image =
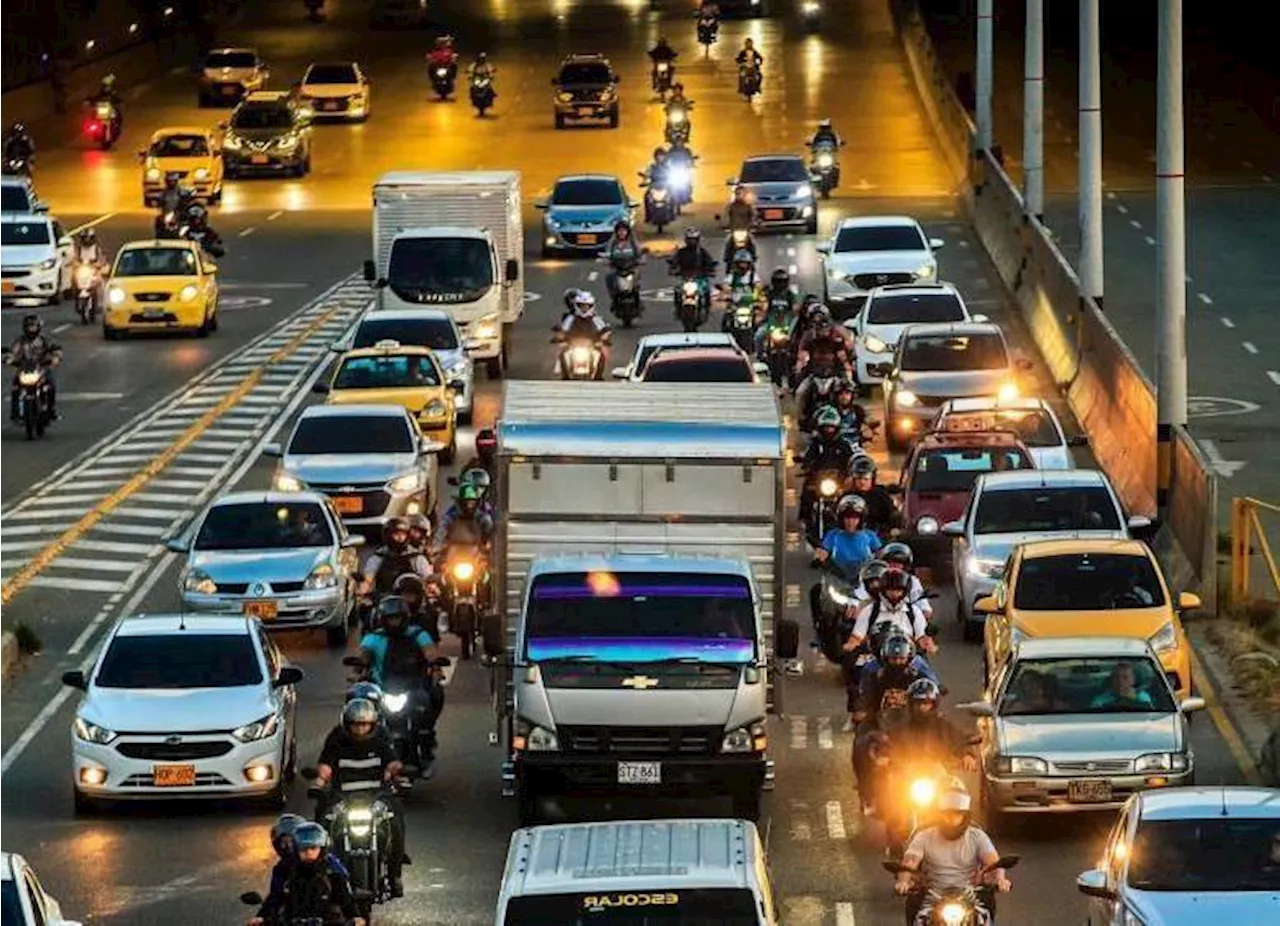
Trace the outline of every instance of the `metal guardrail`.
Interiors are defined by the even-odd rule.
[[[1271,581],[1271,594],[1280,601],[1280,571],[1259,515],[1261,511],[1280,515],[1280,506],[1249,497],[1237,497],[1232,500],[1230,532],[1230,576],[1229,601],[1233,607],[1243,604],[1252,598],[1252,561],[1255,555],[1260,554]]]

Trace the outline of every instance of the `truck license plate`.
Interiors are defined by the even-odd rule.
[[[618,783],[630,785],[656,785],[661,784],[661,762],[618,762]]]
[[[195,765],[158,765],[153,767],[153,782],[155,787],[171,787],[194,786],[196,778]]]
[[[1112,791],[1111,782],[1104,780],[1070,780],[1068,784],[1068,800],[1073,803],[1103,803],[1112,801]]]

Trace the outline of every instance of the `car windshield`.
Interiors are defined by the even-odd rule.
[[[576,84],[606,84],[611,82],[612,76],[608,66],[600,63],[565,64],[561,70],[559,80],[561,84],[569,85]]]
[[[263,502],[221,504],[211,509],[201,527],[193,546],[197,551],[283,549],[306,547],[325,547],[333,545],[333,537],[320,505],[315,503],[290,504]]]
[[[1139,553],[1072,553],[1024,558],[1016,581],[1014,608],[1025,611],[1097,611],[1162,607],[1166,604],[1161,582],[1150,559]]]
[[[31,200],[25,187],[17,184],[5,184],[0,190],[0,211],[7,213],[25,213],[33,211]],[[5,243],[9,243],[6,238]]]
[[[697,383],[704,382],[729,383],[749,383],[754,381],[753,371],[745,360],[737,359],[721,359],[709,360],[678,357],[670,360],[659,358],[645,368],[643,378],[645,382]]]
[[[239,687],[261,684],[263,677],[257,653],[248,634],[211,634],[192,629],[178,633],[155,635],[118,635],[112,640],[94,682],[99,688],[140,689],[182,689]],[[199,620],[192,620],[190,626],[196,628]]]
[[[411,237],[397,239],[392,246],[388,269],[388,284],[396,294],[410,301],[418,301],[424,297],[442,297],[439,301],[454,299],[473,301],[494,284],[494,276],[490,246],[487,241],[477,238],[420,238]]]
[[[967,317],[961,302],[957,296],[947,293],[943,294],[905,294],[875,295],[868,309],[867,323],[873,325],[900,325],[918,323],[938,323],[966,321]]]
[[[4,880],[0,889],[0,919],[5,925],[12,924],[16,926],[25,922],[24,915],[15,880]]]
[[[1063,446],[1064,438],[1050,413],[1043,409],[1024,410],[986,410],[979,412],[950,412],[943,418],[945,426],[938,429],[973,431],[1012,430],[1027,446],[1046,448]]]
[[[334,390],[351,389],[411,388],[435,387],[440,385],[440,377],[437,367],[428,355],[353,356],[343,362],[333,382]]]
[[[231,126],[236,129],[287,129],[293,127],[293,117],[291,111],[285,106],[274,104],[257,105],[245,104],[237,109],[231,120]]]
[[[999,716],[1157,712],[1170,714],[1176,708],[1162,669],[1153,659],[1144,656],[1124,657],[1089,657],[1029,659],[1019,661],[1001,697],[998,712]]]
[[[745,184],[784,182],[805,183],[810,179],[807,167],[801,158],[774,158],[770,159],[748,160],[743,164],[739,182]]]
[[[6,222],[0,225],[0,244],[8,246],[35,245],[45,245],[51,243],[51,233],[47,222]]]
[[[118,278],[148,276],[193,276],[198,274],[197,258],[191,250],[183,248],[162,248],[137,248],[124,251],[119,255],[112,276]]]
[[[152,157],[202,157],[209,155],[209,146],[206,138],[201,135],[172,135],[158,140],[152,144],[150,151]]]
[[[513,897],[508,901],[503,921],[504,926],[660,926],[756,926],[760,921],[757,911],[757,901],[751,891],[743,888],[676,889],[552,894],[535,894]],[[644,905],[638,907],[642,897]]]
[[[214,52],[207,57],[205,66],[210,69],[219,68],[251,68],[256,66],[257,61],[255,53],[244,51],[233,51],[231,52]]]
[[[909,492],[914,493],[950,493],[970,491],[978,476],[986,472],[1019,470],[1033,468],[1033,463],[1027,454],[1014,447],[977,447],[973,448],[943,448],[922,450],[917,457],[909,482]]]
[[[890,225],[888,226],[854,226],[840,229],[836,238],[834,249],[835,253],[889,251],[920,251],[926,249],[926,244],[920,232],[915,226],[905,225]]]
[[[917,334],[909,337],[903,347],[899,367],[905,371],[954,372],[1001,369],[1008,367],[1009,363],[1003,340],[997,333],[959,335],[947,334],[929,335]]]
[[[357,349],[371,347],[381,341],[392,340],[402,345],[420,346],[436,350],[454,350],[460,347],[455,327],[447,318],[379,318],[375,316],[367,316],[360,323],[353,339],[352,347]]]
[[[303,82],[307,84],[353,84],[357,82],[357,76],[354,66],[350,64],[316,64],[309,69]]]
[[[320,454],[365,454],[410,453],[414,451],[413,436],[405,420],[397,416],[385,415],[354,415],[350,416],[317,416],[301,420],[293,434],[288,450],[289,454],[297,455]]]
[[[651,358],[660,351],[665,354],[669,352],[675,353],[682,350],[695,349],[708,346],[707,344],[677,344],[641,343],[635,362],[635,371],[643,371]],[[722,346],[728,346],[727,340]]]
[[[555,185],[551,198],[551,204],[559,206],[620,205],[624,202],[622,192],[617,181],[610,179],[561,180]]]
[[[974,518],[974,534],[1028,532],[1121,531],[1122,527],[1115,505],[1108,491],[1101,487],[1070,486],[1057,488],[1039,487],[983,491]]]
[[[1223,817],[1169,820],[1143,820],[1138,827],[1129,855],[1127,882],[1131,887],[1144,891],[1208,892],[1280,892],[1280,818],[1237,818]]]

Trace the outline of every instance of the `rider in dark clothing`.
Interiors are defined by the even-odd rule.
[[[811,140],[810,145],[815,148],[823,145],[834,146],[838,147],[843,143],[841,138],[832,126],[830,119],[823,119],[819,123],[815,132]]]
[[[280,920],[315,918],[327,922],[354,922],[359,926],[365,921],[357,915],[358,910],[346,871],[338,860],[328,853],[329,837],[324,828],[317,823],[305,822],[294,828],[292,838],[292,859],[287,865],[283,857],[277,868],[285,866],[278,883],[273,870],[272,890],[248,926],[256,926]]]
[[[665,36],[661,36],[658,40],[654,47],[648,51],[648,55],[654,64],[663,61],[669,62],[673,61],[678,57],[678,53],[671,46]]]
[[[762,65],[763,59],[762,55],[755,49],[753,39],[749,37],[745,39],[742,48],[735,57],[737,64],[741,67],[746,67],[749,63],[758,68]]]
[[[29,165],[35,153],[35,144],[24,123],[18,122],[11,126],[5,137],[3,154],[6,162],[11,161],[20,161],[25,162]]]
[[[883,535],[899,525],[901,516],[898,506],[894,498],[885,487],[876,483],[877,465],[871,457],[864,454],[852,458],[849,464],[850,491],[862,497],[867,502],[867,512],[866,523],[869,528]]]
[[[816,422],[817,426],[800,464],[800,470],[803,480],[799,512],[802,523],[807,523],[816,493],[815,482],[821,473],[844,474],[857,449],[839,433],[839,416],[833,408],[828,407],[819,411]],[[841,496],[844,492],[837,491],[836,496]]]
[[[431,566],[423,551],[411,546],[409,542],[409,525],[403,518],[392,518],[383,526],[383,544],[377,548],[366,563],[361,589],[362,594],[374,593],[380,596],[390,592],[393,582],[403,574],[412,573],[425,577],[431,573]]]
[[[10,347],[6,362],[17,371],[21,371],[24,365],[36,365],[45,367],[49,406],[54,418],[58,417],[56,406],[56,384],[52,369],[61,362],[62,347],[44,332],[43,322],[38,315],[28,314],[24,317],[22,333]],[[11,392],[11,419],[18,420],[18,402],[17,379],[15,375]]]
[[[700,232],[694,228],[688,228],[684,234],[684,243],[682,247],[673,252],[669,262],[674,273],[686,277],[709,277],[715,273],[716,262],[702,244]]]

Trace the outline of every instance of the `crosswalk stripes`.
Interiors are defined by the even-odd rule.
[[[27,581],[31,586],[114,595],[129,589],[144,567],[164,550],[160,543],[183,525],[216,491],[295,398],[300,385],[329,356],[329,345],[342,336],[370,301],[368,285],[354,274],[141,414],[36,485],[0,515],[4,542],[0,552],[0,580],[7,584],[87,514],[114,497],[146,466],[189,439],[148,482],[73,540]],[[199,423],[207,418],[208,430],[198,431]]]
[[[785,811],[789,838],[795,842],[844,842],[861,836],[863,828],[862,814],[856,794],[850,794],[847,804],[850,810],[846,814],[846,803],[835,799],[815,802],[797,799],[789,800]]]
[[[811,743],[819,750],[832,750],[836,748],[836,732],[844,722],[843,715],[835,717],[823,716],[813,718],[803,715],[790,715],[785,718],[785,722],[788,726],[788,746],[793,751],[808,749]],[[843,748],[848,748],[846,742]]]

